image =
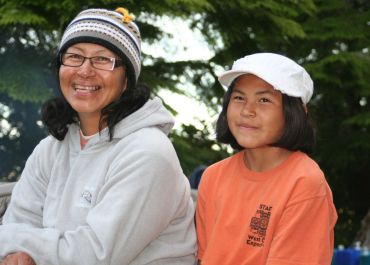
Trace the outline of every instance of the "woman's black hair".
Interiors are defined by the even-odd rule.
[[[137,110],[145,104],[150,97],[150,89],[146,85],[140,84],[136,85],[134,75],[130,73],[130,69],[126,67],[126,75],[128,79],[126,90],[124,91],[119,99],[111,103],[102,109],[102,113],[99,128],[99,132],[102,128],[103,124],[107,124],[109,132],[110,140],[112,140],[114,133],[114,128],[117,123]],[[78,117],[77,113],[66,100],[61,92],[61,95],[55,98],[50,99],[43,104],[42,109],[42,120],[51,135],[61,141],[64,139],[68,131],[68,125],[74,123],[78,123]],[[58,84],[59,86],[59,69],[61,65],[59,54],[55,61],[55,68]]]
[[[315,131],[309,116],[305,109],[303,104],[300,98],[289,96],[285,94],[282,94],[283,110],[285,121],[285,127],[282,136],[275,143],[269,144],[272,146],[284,148],[291,151],[300,151],[310,154],[314,151],[316,142],[315,137]],[[216,125],[216,138],[219,142],[229,144],[236,150],[240,150],[244,149],[237,141],[230,131],[227,120],[227,110],[235,83],[235,80],[229,87],[224,96],[222,110],[218,118]]]

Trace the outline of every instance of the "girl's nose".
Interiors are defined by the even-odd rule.
[[[241,115],[244,116],[248,117],[252,117],[256,116],[256,108],[255,103],[251,102],[245,102],[245,103],[242,108],[241,111]]]

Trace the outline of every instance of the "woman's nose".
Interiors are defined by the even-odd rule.
[[[83,77],[93,76],[95,73],[95,71],[92,65],[90,60],[86,58],[82,65],[78,68],[78,74]]]

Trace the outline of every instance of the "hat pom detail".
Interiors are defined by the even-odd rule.
[[[122,7],[118,7],[115,11],[123,15],[122,21],[126,23],[132,22],[134,18],[133,16],[129,14],[128,10]]]

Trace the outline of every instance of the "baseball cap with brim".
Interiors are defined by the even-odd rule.
[[[232,69],[221,74],[218,78],[219,82],[225,87],[229,87],[232,82],[241,75],[248,74],[253,74],[270,84],[277,90],[287,95],[300,98],[304,104],[307,104],[311,98],[313,93],[313,82],[310,76],[303,67],[292,60],[282,55],[271,53],[255,53],[257,54],[248,55],[235,61],[233,64]]]

